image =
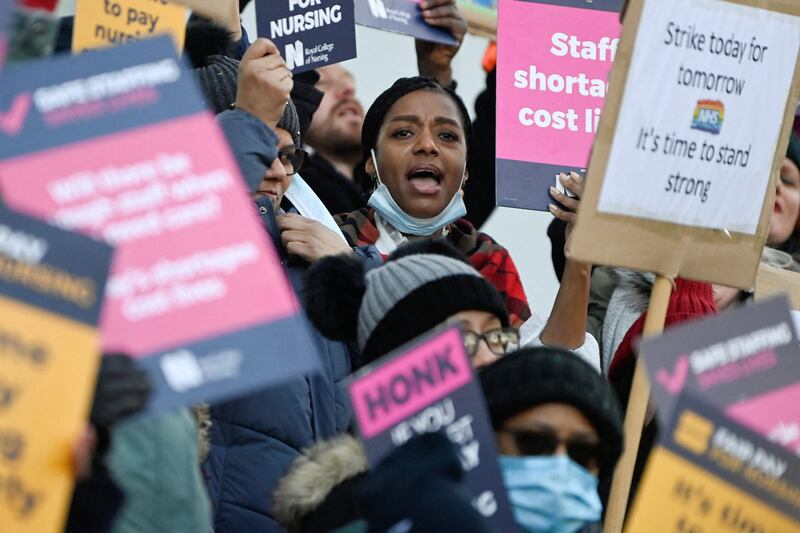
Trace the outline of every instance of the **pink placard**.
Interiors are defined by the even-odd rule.
[[[726,411],[727,415],[768,438],[772,441],[785,447],[800,455],[800,383],[731,405]]]
[[[104,349],[124,351],[139,356],[290,316],[298,311],[298,304],[239,176],[239,171],[212,116],[205,112],[11,159],[0,162],[0,181],[5,199],[10,205],[63,227],[74,229],[117,245],[101,321]]]
[[[363,437],[369,438],[381,432],[468,383],[473,377],[459,332],[453,328],[417,346],[371,373],[353,382],[349,387],[355,414]]]
[[[619,13],[599,10],[567,7],[515,0],[500,0],[498,7],[497,116],[497,158],[510,160],[585,169],[607,90],[607,80],[620,34]]]

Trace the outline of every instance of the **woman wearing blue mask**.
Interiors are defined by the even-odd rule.
[[[356,169],[374,182],[376,189],[369,200],[367,208],[338,216],[337,221],[351,246],[375,245],[385,258],[403,244],[414,240],[444,238],[467,256],[472,266],[497,288],[506,303],[513,325],[520,326],[531,314],[518,271],[507,250],[487,235],[478,231],[463,218],[466,213],[461,190],[468,177],[466,169],[472,134],[469,115],[461,99],[450,89],[429,78],[414,77],[400,79],[378,97],[366,114],[362,131],[363,164]]]
[[[497,440],[501,470],[516,520],[522,530],[540,533],[587,533],[601,530],[602,503],[598,491],[599,482],[609,478],[621,453],[623,440],[622,415],[615,395],[605,380],[588,364],[568,351],[549,348],[535,348],[518,351],[485,368],[479,375]]]

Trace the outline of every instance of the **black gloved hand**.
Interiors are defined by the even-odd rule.
[[[139,367],[133,359],[126,355],[120,354],[109,354],[101,357],[101,364],[91,411],[90,420],[95,427],[108,429],[125,417],[135,414],[142,410],[148,403],[152,388],[151,382],[146,372]]]

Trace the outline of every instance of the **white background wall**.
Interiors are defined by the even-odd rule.
[[[522,279],[532,307],[538,314],[548,315],[557,289],[557,283],[550,260],[550,245],[546,235],[546,228],[552,218],[549,213],[540,213],[504,208],[498,208],[484,227],[484,231],[508,248],[521,273]],[[416,74],[416,63],[413,40],[409,37],[357,26],[358,58],[343,64],[355,74],[359,98],[366,107],[398,77]],[[487,44],[487,40],[468,35],[454,63],[454,74],[459,83],[459,92],[469,108],[473,111],[475,98],[484,88],[485,76],[480,64]],[[250,36],[256,36],[254,1],[245,11],[243,22]],[[59,11],[61,15],[74,13],[74,0],[60,0]]]

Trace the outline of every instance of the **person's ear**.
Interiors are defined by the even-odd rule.
[[[377,174],[374,158],[370,157],[365,161],[364,168],[368,176],[375,178]]]
[[[463,182],[462,187],[464,186],[469,179],[469,171],[465,169],[463,178]]]

